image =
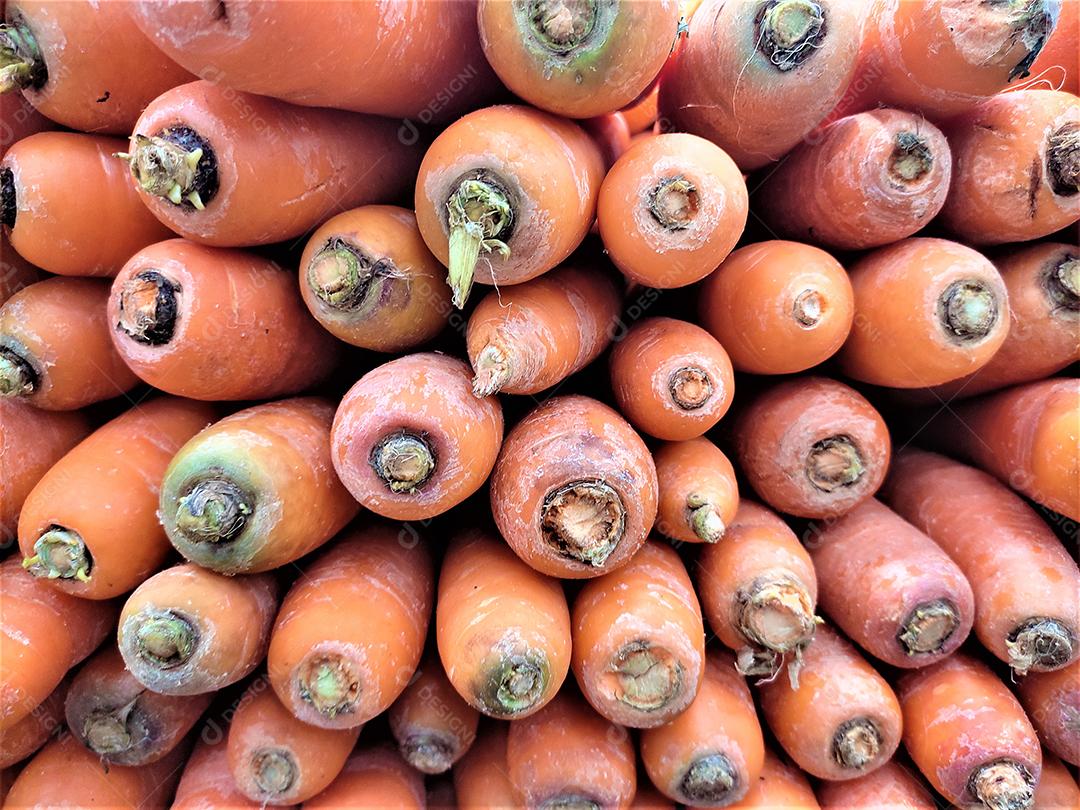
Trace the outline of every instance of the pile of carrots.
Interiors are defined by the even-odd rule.
[[[1080,132],[1078,0],[321,0],[317,1],[5,0],[0,52],[0,808],[644,808],[1078,810],[1080,753]]]

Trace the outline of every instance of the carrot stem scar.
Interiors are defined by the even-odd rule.
[[[116,157],[126,160],[133,176],[146,193],[166,199],[175,205],[187,204],[193,209],[201,211],[216,192],[218,183],[216,161],[209,147],[197,133],[185,127],[178,127],[173,130],[163,130],[160,135],[150,137],[136,133],[132,138],[132,151],[116,153]]]
[[[91,556],[80,535],[73,530],[57,526],[53,526],[41,535],[34,545],[34,555],[24,559],[22,565],[34,576],[50,578],[76,579],[82,582],[88,582],[93,563]]]
[[[15,20],[10,23],[0,25],[0,93],[16,92],[28,88],[41,88],[47,80],[47,69],[32,31],[20,20]]]
[[[481,250],[485,252],[496,251],[504,257],[510,256],[510,248],[503,239],[507,237],[514,218],[512,206],[506,194],[495,182],[482,178],[472,178],[461,181],[447,203],[449,236],[449,267],[447,281],[451,288],[453,304],[460,309],[464,306],[472,287],[475,269]]]
[[[175,518],[176,530],[192,542],[228,542],[241,533],[253,508],[250,497],[231,481],[215,478],[197,481],[186,494],[178,499]]]
[[[37,374],[27,360],[8,347],[0,347],[0,396],[9,397],[27,396],[33,393],[37,386]]]

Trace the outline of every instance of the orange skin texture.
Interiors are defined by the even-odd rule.
[[[482,284],[514,285],[534,278],[560,265],[583,240],[595,218],[597,195],[606,169],[600,147],[575,123],[523,106],[503,105],[474,111],[450,125],[432,143],[422,161],[415,189],[415,205],[418,224],[426,244],[444,265],[448,263],[449,250],[446,205],[464,174],[481,168],[497,176],[513,200],[513,230],[505,241],[511,253],[505,258],[496,251],[482,252],[475,271],[475,280]]]
[[[995,267],[981,254],[958,243],[941,239],[914,237],[868,253],[851,267],[849,273],[854,293],[855,309],[854,326],[838,355],[841,370],[851,378],[877,385],[899,388],[918,388],[941,384],[975,372],[987,363],[1004,341],[1009,329],[1007,289]],[[944,320],[939,299],[951,283],[963,281],[980,282],[996,301],[996,318],[985,336],[964,341],[955,338]]]
[[[58,732],[64,722],[64,702],[71,681],[65,680],[43,701],[21,720],[0,732],[0,768],[7,768],[22,761],[41,748],[49,738]]]
[[[656,288],[674,288],[694,283],[712,272],[729,254],[742,234],[748,215],[748,194],[741,172],[726,152],[708,140],[691,134],[662,134],[632,146],[612,167],[601,186],[598,207],[598,224],[605,246],[615,264],[632,280]],[[673,229],[663,226],[651,210],[652,194],[663,182],[680,177],[693,184],[696,194],[686,227]]]
[[[458,807],[462,810],[493,810],[497,808],[507,808],[520,805],[521,801],[509,779],[506,755],[508,724],[487,722],[481,728],[478,737],[469,751],[453,769],[452,774]]]
[[[659,501],[656,530],[673,540],[696,543],[706,542],[694,532],[690,516],[693,510],[689,502],[698,500],[711,505],[725,528],[734,520],[739,504],[739,495],[734,468],[725,454],[714,444],[704,437],[659,445],[653,454],[659,487]]]
[[[941,214],[943,224],[965,242],[987,245],[1030,240],[1051,234],[1076,222],[1080,217],[1080,194],[1066,195],[1055,193],[1048,176],[1047,139],[1059,127],[1070,125],[1075,128],[1080,112],[1080,102],[1075,95],[1049,90],[1031,90],[997,96],[950,122],[946,129],[954,159],[954,173],[949,195]]]
[[[443,330],[452,311],[449,287],[444,282],[446,270],[427,248],[420,235],[413,212],[396,206],[368,205],[338,214],[319,227],[309,238],[300,262],[300,292],[308,309],[321,325],[337,338],[352,345],[375,351],[398,352],[416,347],[435,337]],[[374,262],[391,262],[389,274],[373,279],[365,295],[355,308],[343,309],[329,305],[316,295],[309,280],[308,272],[313,260],[333,240],[341,240]]]
[[[262,678],[253,682],[238,702],[228,733],[227,754],[230,771],[240,792],[250,800],[277,806],[305,802],[327,788],[342,771],[360,733],[360,727],[345,729],[327,729],[304,723],[292,715],[278,700]],[[254,758],[262,751],[277,751],[290,757],[294,768],[294,780],[284,792],[269,793],[261,790],[255,780]]]
[[[574,579],[599,576],[626,563],[645,541],[657,515],[658,487],[654,463],[645,444],[624,419],[606,405],[581,395],[551,398],[529,413],[508,435],[491,478],[491,502],[494,519],[504,539],[523,560],[537,570],[550,576]],[[542,527],[544,500],[563,485],[583,481],[601,481],[618,494],[626,514],[622,533],[609,555],[598,566],[567,555],[548,542]]]
[[[356,729],[388,708],[404,690],[420,662],[433,605],[434,588],[432,562],[424,546],[415,544],[415,537],[389,524],[375,524],[349,533],[314,560],[285,597],[273,628],[267,662],[271,685],[285,707],[304,722],[327,729]],[[304,668],[328,655],[339,657],[360,682],[355,704],[332,715],[324,714],[302,696],[300,675]]]
[[[572,617],[573,636],[572,667],[581,692],[596,711],[611,722],[635,728],[646,728],[661,725],[684,711],[697,694],[705,664],[705,637],[700,604],[687,571],[677,553],[666,543],[658,540],[646,543],[628,563],[615,571],[587,582],[574,601]],[[619,699],[622,688],[614,671],[618,667],[620,650],[646,641],[655,656],[670,655],[679,671],[675,694],[657,709],[638,708]]]
[[[496,397],[477,398],[472,394],[470,368],[462,360],[435,353],[418,353],[399,357],[369,371],[344,396],[335,415],[332,436],[333,466],[353,497],[373,512],[397,520],[420,520],[440,515],[473,494],[484,484],[496,461],[503,438],[504,423],[501,406]],[[394,492],[369,463],[373,449],[385,438],[404,431],[423,437],[431,449],[436,464],[427,481],[411,491]]]
[[[301,108],[271,98],[246,94],[204,80],[175,87],[156,98],[137,120],[132,133],[153,137],[166,127],[187,126],[205,139],[216,156],[219,188],[202,211],[138,190],[142,201],[159,220],[181,236],[208,245],[235,247],[268,244],[299,236],[336,213],[365,204],[399,199],[407,191],[407,179],[415,174],[419,152],[398,137],[398,123],[338,110]],[[272,60],[261,59],[264,68]]]
[[[609,344],[615,334],[622,305],[622,291],[612,275],[599,266],[588,267],[569,264],[529,282],[486,294],[469,317],[466,339],[470,363],[476,368],[478,358],[487,346],[501,353],[510,378],[498,390],[508,394],[534,394],[555,385],[593,361]]]
[[[907,447],[896,457],[882,497],[900,515],[931,537],[962,569],[975,594],[976,633],[983,646],[1004,662],[1011,661],[1006,643],[1013,631],[1033,617],[1052,617],[1071,629],[1074,639],[1080,638],[1080,568],[1044,520],[1019,497],[990,475],[936,454]],[[1080,645],[1074,643],[1073,660],[1080,655]],[[880,537],[874,541],[880,549]]]
[[[1071,664],[1051,672],[1033,672],[1016,682],[1019,698],[1045,746],[1072,765],[1080,765],[1080,661],[1074,660]]]
[[[687,710],[663,726],[642,731],[640,737],[640,755],[651,782],[669,799],[685,803],[688,799],[680,789],[680,784],[691,765],[699,758],[717,754],[725,756],[736,770],[737,782],[725,799],[735,801],[744,798],[761,774],[765,755],[762,734],[750,692],[743,677],[736,672],[734,660],[729,653],[712,649],[707,659],[704,677],[697,697]]]
[[[208,728],[202,732],[199,740],[184,766],[170,810],[259,810],[261,803],[249,799],[237,789],[229,767],[226,750],[226,737],[220,733],[210,733]]]
[[[1038,787],[1036,788],[1034,810],[1069,810],[1080,806],[1080,788],[1070,771],[1061,761],[1051,755],[1044,753],[1042,770]]]
[[[1060,90],[1076,95],[1080,92],[1080,68],[1077,64],[1076,54],[1080,49],[1080,4],[1074,0],[1063,0],[1057,24],[1030,69],[1030,78],[1008,90],[1039,89],[1046,88]]]
[[[651,129],[658,117],[659,81],[655,81],[638,99],[622,109],[621,113],[628,126],[631,135],[638,135]]]
[[[735,385],[732,366],[724,347],[704,329],[688,322],[664,317],[655,317],[639,321],[616,344],[610,355],[611,385],[619,409],[637,428],[654,437],[668,441],[680,441],[699,437],[716,425],[731,406]],[[671,390],[671,376],[685,367],[703,369],[711,384],[711,394],[700,407],[684,409],[674,400]]]
[[[458,536],[449,546],[440,571],[436,615],[436,633],[439,656],[450,682],[465,701],[484,714],[519,718],[536,711],[553,698],[563,684],[571,664],[571,620],[561,583],[534,570],[518,559],[500,539],[478,530]],[[484,687],[505,659],[532,654],[546,663],[547,679],[535,704],[511,715],[485,698]],[[500,573],[497,579],[490,574],[497,569]]]
[[[675,810],[675,804],[662,794],[653,786],[647,783],[643,784],[639,783],[634,798],[629,807],[635,810]]]
[[[898,693],[903,707],[905,748],[923,775],[942,796],[956,804],[978,803],[967,788],[973,772],[982,764],[1008,759],[1024,767],[1037,783],[1041,765],[1041,752],[1036,734],[1018,701],[992,671],[979,661],[962,654],[956,654],[933,665],[905,674],[898,683]]]
[[[18,92],[0,93],[0,160],[11,146],[24,138],[36,133],[56,128],[56,124],[41,114]]]
[[[180,239],[172,239],[149,246],[130,258],[113,282],[108,301],[108,321],[113,344],[130,368],[145,382],[173,394],[204,400],[236,400],[265,399],[293,394],[317,384],[331,372],[340,355],[340,344],[311,317],[297,297],[295,277],[272,261],[247,252],[209,247]],[[119,327],[122,310],[121,297],[125,289],[141,272],[156,271],[179,288],[176,320],[172,337],[161,346],[140,342]]]
[[[50,278],[31,285],[14,295],[0,309],[0,346],[11,347],[34,368],[38,378],[34,391],[21,399],[32,406],[47,410],[74,410],[99,401],[121,395],[136,385],[138,379],[127,367],[110,340],[105,308],[108,292],[108,281],[91,279]]]
[[[937,810],[938,806],[934,798],[907,766],[895,760],[884,764],[870,774],[842,782],[821,782],[816,791],[822,810],[846,810],[857,807],[863,810]]]
[[[585,701],[571,691],[561,693],[540,711],[510,724],[506,756],[510,781],[521,795],[525,806],[538,807],[562,797],[586,797],[604,810],[628,807],[636,791],[636,760],[633,742],[628,732],[595,713]]]
[[[193,695],[214,692],[240,680],[254,670],[265,657],[279,600],[279,588],[271,574],[226,577],[190,563],[183,563],[164,570],[147,579],[128,598],[121,611],[118,630],[119,648],[132,675],[154,692],[169,695]],[[143,660],[133,639],[142,613],[160,613],[170,611],[187,618],[196,629],[195,649],[187,662],[168,668],[160,668]]]
[[[614,112],[581,121],[581,125],[597,143],[603,154],[605,167],[609,170],[619,157],[629,148],[632,134],[626,119],[622,112]]]
[[[423,810],[427,807],[423,776],[407,764],[395,750],[386,745],[373,748],[361,749],[350,756],[341,772],[329,787],[313,798],[304,802],[304,808],[324,808],[328,810],[338,810],[342,808],[392,808]]]
[[[741,801],[726,806],[731,810],[819,810],[819,806],[807,778],[796,768],[784,762],[770,750],[766,748],[764,763],[759,779],[751,785],[750,789]]]
[[[11,246],[7,231],[0,229],[0,306],[16,293],[33,283],[42,280],[46,277],[41,270],[20,256]],[[8,96],[0,95],[0,100],[8,98]]]
[[[201,403],[169,397],[160,397],[136,406],[97,430],[52,466],[25,499],[19,521],[19,545],[24,558],[34,557],[36,540],[56,525],[79,534],[91,560],[87,583],[74,578],[46,578],[47,585],[85,599],[108,599],[130,591],[161,566],[171,549],[157,515],[159,484],[174,454],[193,436],[215,419],[213,409]],[[30,573],[45,578],[46,569],[34,567]]]
[[[864,397],[844,384],[822,377],[801,377],[779,383],[757,396],[739,416],[734,434],[737,460],[746,477],[760,497],[776,510],[801,517],[822,518],[842,515],[873,495],[880,486],[888,469],[891,447],[888,430],[880,415]],[[864,471],[858,482],[826,492],[816,487],[806,473],[808,459],[816,443],[835,436],[848,436],[858,450]]]

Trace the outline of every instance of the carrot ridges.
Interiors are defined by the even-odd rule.
[[[376,475],[395,493],[411,493],[421,488],[430,478],[435,470],[437,462],[433,449],[424,436],[402,430],[386,436],[373,446],[369,462]]]
[[[956,605],[947,599],[937,599],[929,602],[916,605],[904,620],[896,639],[909,655],[939,652],[960,624],[960,617]]]
[[[599,567],[603,565],[625,533],[626,509],[618,492],[602,480],[580,480],[567,483],[548,493],[541,508],[541,530],[547,543],[564,556]]]
[[[510,249],[506,243],[514,223],[514,209],[509,194],[504,190],[505,186],[489,172],[481,170],[472,177],[466,177],[459,181],[446,204],[448,218],[449,244],[448,283],[452,289],[454,306],[462,308],[472,288],[475,266],[481,251],[488,252],[495,250],[505,257],[509,255]]]
[[[757,48],[778,71],[786,72],[795,68],[811,55],[825,35],[827,26],[824,10],[819,4],[810,0],[772,0],[761,5],[755,21],[757,34]]]
[[[1076,641],[1067,626],[1053,618],[1036,617],[1029,620],[1018,627],[1011,633],[1006,642],[1011,667],[1020,675],[1024,675],[1033,667],[1037,667],[1041,670],[1052,670],[1063,666],[1071,660]]]
[[[1047,174],[1055,194],[1066,196],[1076,195],[1080,187],[1080,125],[1074,122],[1068,122],[1057,129],[1048,137],[1046,154]]]
[[[143,191],[168,200],[178,206],[183,205],[199,211],[216,195],[219,183],[216,156],[208,141],[189,127],[178,126],[161,130],[157,135],[150,137],[139,134],[133,136],[132,152],[116,153],[117,157],[127,160],[132,174]]]
[[[48,79],[48,71],[33,33],[17,15],[11,22],[0,26],[0,92],[4,93],[15,92],[27,88],[41,89]]]
[[[75,530],[53,525],[40,535],[33,547],[34,554],[23,559],[22,564],[32,575],[52,579],[62,578],[67,579],[73,578],[83,582],[89,582],[89,575],[93,565],[92,557],[81,536]]]
[[[123,283],[119,292],[117,327],[137,343],[154,346],[167,344],[173,336],[179,311],[178,300],[180,289],[176,283],[155,269],[141,271]]]
[[[1021,764],[1006,759],[1002,759],[982,765],[971,774],[969,791],[990,810],[1022,810],[1033,806],[1034,788],[1032,776]]]

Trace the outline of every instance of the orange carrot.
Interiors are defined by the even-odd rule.
[[[41,280],[45,277],[41,270],[22,257],[11,247],[9,238],[7,233],[0,228],[0,306],[16,293],[28,286]],[[0,96],[1,101],[5,96]]]
[[[604,159],[605,166],[608,170],[630,146],[631,140],[631,133],[625,118],[621,112],[614,112],[597,117],[589,118],[580,123],[600,148]]]
[[[640,779],[633,802],[628,806],[633,810],[675,810],[675,804],[659,792],[655,787],[647,783],[643,785]]]
[[[1056,26],[1047,38],[1043,47],[1029,69],[1030,77],[1025,81],[1012,85],[1008,90],[1047,89],[1061,90],[1076,95],[1080,92],[1080,70],[1074,57],[1080,48],[1080,5],[1074,0],[1063,0]]]
[[[655,81],[650,87],[633,102],[621,111],[630,131],[631,135],[637,135],[651,129],[658,117],[659,81]]]
[[[492,474],[490,490],[493,516],[503,538],[526,563],[545,574],[567,578],[587,578],[601,575],[625,564],[645,541],[657,513],[657,481],[654,463],[643,441],[623,419],[609,407],[586,397],[574,395],[549,399],[522,419],[507,437]]]
[[[759,779],[751,785],[750,789],[741,801],[727,805],[732,810],[820,810],[807,778],[802,772],[784,762],[770,750],[766,748],[764,763]]]
[[[204,732],[184,766],[170,810],[259,810],[261,804],[246,797],[236,787],[229,767],[224,736],[212,737]]]
[[[0,94],[0,160],[4,156],[9,148],[20,140],[38,132],[48,131],[56,128],[56,124],[44,116],[19,93],[6,92]]]
[[[894,759],[867,775],[842,782],[821,782],[816,793],[823,810],[848,810],[855,807],[864,810],[937,810],[937,803],[918,778],[910,771],[908,766]]]
[[[6,728],[0,734],[0,769],[5,769],[25,759],[40,749],[49,739],[60,731],[64,722],[64,702],[70,686],[70,679],[66,679],[21,720]]]
[[[1038,786],[1036,788],[1034,798],[1034,810],[1072,810],[1080,805],[1080,787],[1068,768],[1053,756],[1043,753],[1043,765]]]
[[[333,465],[345,486],[359,502],[376,513],[397,520],[423,520],[445,512],[476,492],[484,483],[494,466],[503,437],[503,417],[500,402],[493,396],[481,398],[473,396],[469,366],[458,359],[435,353],[418,353],[399,357],[368,372],[351,388],[340,403],[334,419],[332,438]]]
[[[1080,766],[1080,662],[1075,661],[1067,666],[1051,672],[1033,672],[1018,681],[1019,698],[1045,746],[1073,765]]]
[[[517,806],[520,801],[509,778],[506,757],[507,732],[509,724],[486,721],[481,727],[476,741],[465,756],[453,770],[454,785],[459,808],[463,810],[492,810]]]
[[[423,777],[403,760],[400,754],[388,745],[358,750],[349,757],[340,773],[328,787],[316,796],[304,802],[304,808],[335,810],[342,808],[398,808],[402,810],[426,810],[427,804]]]
[[[677,541],[714,543],[720,540],[735,516],[739,503],[739,496],[734,469],[725,454],[707,439],[701,437],[681,442],[671,442],[660,445],[653,453],[659,488],[659,502],[656,528],[661,533]]]

